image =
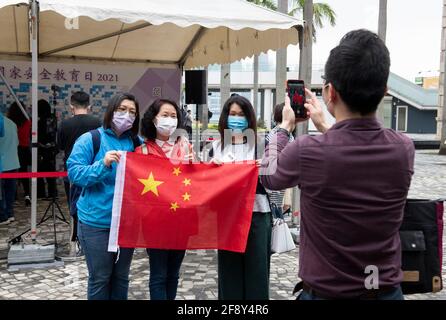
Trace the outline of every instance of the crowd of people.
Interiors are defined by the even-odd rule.
[[[0,139],[0,148],[2,167],[3,173],[28,172],[31,164],[31,120],[25,108],[14,101],[7,110],[6,115],[0,114],[4,127],[4,134]],[[38,103],[38,172],[52,172],[56,171],[56,157],[58,150],[56,138],[57,126],[57,119],[48,101],[41,99]],[[30,179],[23,178],[19,179],[1,179],[1,185],[2,191],[1,195],[0,212],[0,225],[5,225],[15,221],[13,205],[17,198],[17,186],[21,185],[23,189],[23,200],[26,206],[30,206],[31,202],[30,193]],[[57,193],[56,182],[54,178],[39,178],[37,197],[40,199],[49,199],[57,197]]]
[[[218,124],[219,139],[212,142],[204,161],[219,165],[236,161],[255,160],[260,170],[246,252],[218,251],[218,298],[224,300],[269,300],[269,283],[271,248],[272,211],[290,209],[282,206],[285,190],[298,186],[301,191],[301,228],[299,258],[299,276],[303,281],[302,300],[340,299],[403,299],[400,283],[402,279],[399,232],[404,206],[413,173],[414,149],[412,141],[400,133],[382,127],[376,118],[376,111],[387,90],[390,62],[389,50],[376,34],[365,30],[357,30],[347,34],[331,52],[326,64],[322,97],[336,124],[328,127],[320,101],[308,89],[305,109],[321,135],[295,137],[296,124],[307,119],[297,119],[288,99],[275,107],[274,118],[276,126],[268,135],[265,142],[258,139],[255,112],[250,100],[234,94],[224,104]],[[55,142],[52,114],[44,102],[39,103],[39,138],[41,126],[44,133],[39,141],[40,170],[54,171],[53,159],[58,150],[65,151],[65,163],[68,174],[65,186],[71,213],[75,218],[77,230],[73,237],[79,239],[88,267],[88,299],[128,299],[129,275],[134,249],[123,248],[117,253],[108,252],[116,169],[123,151],[157,155],[165,158],[186,161],[196,161],[197,157],[187,136],[178,136],[173,133],[183,125],[182,111],[175,101],[165,98],[155,100],[142,115],[138,101],[131,93],[119,93],[110,100],[102,122],[87,113],[90,107],[88,94],[76,91],[71,98],[73,117],[62,122]],[[12,118],[0,117],[0,144],[3,172],[24,171],[29,163],[29,121],[15,114],[12,105],[9,114]],[[161,250],[148,248],[147,252],[150,266],[150,298],[158,300],[173,300],[176,296],[184,250]],[[365,269],[372,265],[379,269],[379,288],[371,290],[364,287]],[[15,190],[8,186],[14,180],[2,180],[3,204],[14,200]],[[2,206],[1,224],[13,217],[12,206]],[[53,182],[47,179],[48,193],[41,187],[41,196],[52,196],[56,192]],[[24,179],[25,195],[29,201],[29,182]],[[259,157],[258,149],[266,144],[264,155]],[[254,133],[255,139],[246,138],[247,131]]]

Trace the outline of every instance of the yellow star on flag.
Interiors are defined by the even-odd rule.
[[[183,184],[186,186],[191,185],[191,180],[186,178],[185,180],[184,178]]]
[[[170,209],[176,212],[176,211],[179,207],[180,206],[176,203],[178,202],[173,202],[175,203],[171,203],[171,205]]]
[[[151,171],[148,179],[137,179],[144,185],[144,189],[141,194],[142,195],[146,194],[147,192],[151,192],[157,196],[158,196],[158,191],[157,187],[165,182],[155,180],[152,172]]]
[[[175,174],[178,178],[179,174],[181,174],[180,168],[174,168],[173,173],[174,176]]]
[[[190,199],[191,195],[186,192],[184,195],[182,195],[184,201],[190,201]]]

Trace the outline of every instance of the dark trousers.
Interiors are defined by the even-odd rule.
[[[404,300],[404,297],[402,292],[401,287],[399,287],[392,290],[390,291],[377,296],[378,297],[374,300]],[[300,300],[327,300],[318,297],[305,291],[304,290],[298,298]]]
[[[185,250],[172,250],[146,249],[149,256],[150,268],[150,279],[149,283],[150,295],[151,300],[175,300],[178,284],[180,268],[185,255]]]
[[[14,217],[14,212],[13,207],[15,199],[16,191],[16,187],[17,179],[1,179],[0,182],[2,185],[1,189],[2,195],[0,198],[0,222],[6,221],[10,218]],[[14,173],[18,170],[12,170],[10,171],[4,171],[4,173]]]
[[[253,213],[245,254],[219,250],[218,255],[218,289],[219,300],[269,300],[269,281],[270,267],[271,245],[271,236],[272,222],[270,213]]]
[[[110,229],[96,228],[79,222],[78,230],[78,234],[82,249],[85,254],[86,261],[89,274],[88,281],[88,289],[87,294],[88,300],[127,300],[128,296],[129,278],[130,267],[133,255],[134,249],[121,248],[119,254],[108,252],[108,245]]]
[[[66,178],[63,179],[64,184],[64,188],[66,196],[68,208],[70,208],[70,183],[68,179]]]
[[[26,147],[18,146],[18,154],[20,165],[19,172],[28,172],[28,166],[31,165],[31,151],[29,147]],[[23,178],[19,179],[19,180],[23,188],[25,197],[26,196],[30,196],[30,179]]]
[[[39,153],[38,170],[40,172],[52,172],[56,171],[56,162],[55,155],[53,151],[44,149],[39,149]],[[56,183],[56,178],[37,178],[37,197],[41,198],[57,196]]]

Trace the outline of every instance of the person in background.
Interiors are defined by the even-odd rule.
[[[307,101],[305,105],[314,124],[322,134],[314,136],[304,135],[290,143],[290,135],[296,125],[296,119],[287,96],[280,128],[267,146],[262,164],[261,182],[269,189],[278,190],[299,185],[301,190],[301,210],[299,266],[299,276],[302,280],[303,291],[300,296],[301,300],[347,299],[390,300],[404,300],[400,284],[403,278],[401,267],[401,248],[399,231],[403,218],[406,200],[414,170],[414,145],[410,138],[401,133],[383,127],[376,117],[377,108],[386,93],[390,67],[390,54],[383,41],[375,34],[366,30],[356,30],[345,35],[338,46],[332,50],[326,64],[322,97],[329,112],[336,118],[336,124],[330,127],[326,122],[321,104],[315,94],[307,89]],[[371,276],[377,277],[378,288],[369,285],[366,279]],[[368,271],[372,265],[374,270],[373,275]]]
[[[192,125],[193,123],[191,110],[189,109],[188,109],[186,114],[185,125],[185,130],[187,131],[189,140],[192,140]]]
[[[272,221],[271,210],[266,191],[259,181],[257,187],[251,223],[245,253],[239,253],[222,250],[218,250],[218,296],[220,300],[269,300],[269,284],[271,244]],[[228,163],[239,161],[256,160],[258,143],[257,138],[257,129],[255,113],[252,104],[245,98],[235,94],[228,99],[224,105],[220,116],[218,128],[220,135],[220,139],[213,142],[209,154],[210,161],[217,164]],[[245,130],[252,130],[255,140],[250,142],[244,134]],[[225,139],[225,130],[231,130],[231,139]],[[257,165],[260,166],[260,160],[257,160]]]
[[[31,129],[32,123],[31,119],[27,119],[20,108],[18,104],[15,102],[13,102],[8,110],[7,117],[13,121],[17,125],[19,143],[18,150],[18,154],[20,165],[19,172],[28,172],[31,164],[31,151],[30,147],[31,137]],[[30,179],[24,178],[19,179],[24,191],[24,196],[25,205],[27,206],[31,205],[30,192]]]
[[[284,198],[286,190],[281,190],[277,191],[271,190],[266,189],[269,195],[270,202],[272,207],[272,213],[275,218],[279,218],[283,217],[284,212],[290,208],[284,204]],[[266,146],[272,138],[276,135],[282,121],[282,113],[285,103],[281,103],[274,107],[273,116],[274,123],[276,124],[275,126],[266,137]],[[294,133],[289,135],[289,142],[295,141]]]
[[[145,113],[142,122],[142,134],[145,138],[145,142],[135,150],[138,153],[156,155],[165,158],[182,161],[192,161],[194,157],[192,147],[187,138],[180,136],[173,139],[173,134],[178,127],[179,129],[181,122],[181,116],[180,109],[174,101],[167,99],[156,99],[149,107]],[[149,283],[150,295],[151,300],[174,300],[176,296],[178,284],[180,268],[185,254],[185,250],[173,250],[147,249],[150,265],[150,279]]]
[[[3,173],[15,173],[20,168],[20,164],[18,156],[18,146],[19,144],[17,132],[17,127],[13,121],[1,114],[0,115],[4,128],[4,135],[0,139],[0,160]],[[0,202],[0,225],[7,224],[15,221],[13,206],[16,194],[16,179],[11,179],[1,179],[1,184],[2,196]]]
[[[3,210],[3,205],[4,205],[3,201],[4,197],[2,185],[2,179],[0,179],[0,210]],[[4,136],[4,117],[0,115],[0,138],[3,138]],[[4,172],[3,171],[1,158],[1,154],[0,156],[0,173]],[[8,224],[8,222],[5,223]]]
[[[46,100],[42,99],[38,101],[38,145],[39,143],[38,152],[38,172],[52,172],[56,171],[56,156],[58,152],[56,143],[57,135],[57,119],[54,113],[52,113],[50,104]],[[38,198],[50,198],[57,197],[56,180],[55,178],[43,178],[38,178],[37,195]]]
[[[83,134],[101,126],[101,121],[96,117],[88,113],[91,111],[90,102],[90,96],[84,92],[79,91],[74,93],[73,93],[70,99],[70,109],[73,116],[62,121],[59,127],[57,138],[58,149],[64,151],[64,170],[67,171],[66,163],[71,153],[73,147],[77,139]],[[76,206],[71,207],[70,202],[71,197],[77,200],[82,190],[82,188],[75,185],[70,185],[68,178],[64,178],[64,185],[71,216],[72,216],[72,235],[71,240],[72,242],[77,241],[77,227],[78,221]]]
[[[118,253],[108,252],[108,245],[111,223],[115,181],[117,165],[120,159],[120,151],[134,151],[140,140],[138,136],[139,128],[139,104],[135,97],[128,93],[116,94],[110,101],[104,116],[103,126],[98,129],[99,139],[99,149],[95,151],[93,131],[86,133],[78,138],[73,147],[67,162],[68,176],[71,183],[84,189],[77,202],[78,224],[78,237],[85,255],[89,274],[87,298],[91,300],[124,300],[128,299],[129,273],[134,249],[122,247]]]

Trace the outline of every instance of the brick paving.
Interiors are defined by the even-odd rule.
[[[16,207],[16,215],[17,221],[7,226],[0,226],[0,299],[23,299],[38,300],[49,299],[53,300],[86,299],[87,275],[87,269],[84,261],[65,262],[65,267],[16,272],[7,271],[6,256],[8,248],[7,241],[29,226],[29,209],[23,206],[22,201],[18,201]],[[182,265],[177,299],[182,300],[209,299],[213,300],[217,299],[217,257],[214,249],[204,251],[188,251]],[[417,151],[416,158],[415,174],[409,195],[410,198],[446,198],[446,157],[438,156],[435,151],[423,150]],[[294,285],[298,280],[298,248],[288,253],[272,256],[270,293],[272,299],[295,299],[291,294]],[[130,279],[129,299],[148,299],[149,262],[144,250],[136,250],[131,268]],[[52,220],[49,220],[39,228],[38,242],[42,244],[53,243]],[[69,237],[69,226],[59,221],[57,221],[57,241],[61,244],[67,244]],[[429,299],[446,300],[446,290],[439,293],[432,294],[407,295],[406,299],[410,300],[414,299],[421,300]],[[45,201],[38,201],[38,222],[49,203]],[[68,211],[64,198],[59,201],[66,216]],[[26,244],[30,242],[29,236],[23,238]],[[446,265],[443,269],[443,276],[446,280]],[[63,194],[61,185],[60,193]],[[446,245],[446,236],[444,243]]]

